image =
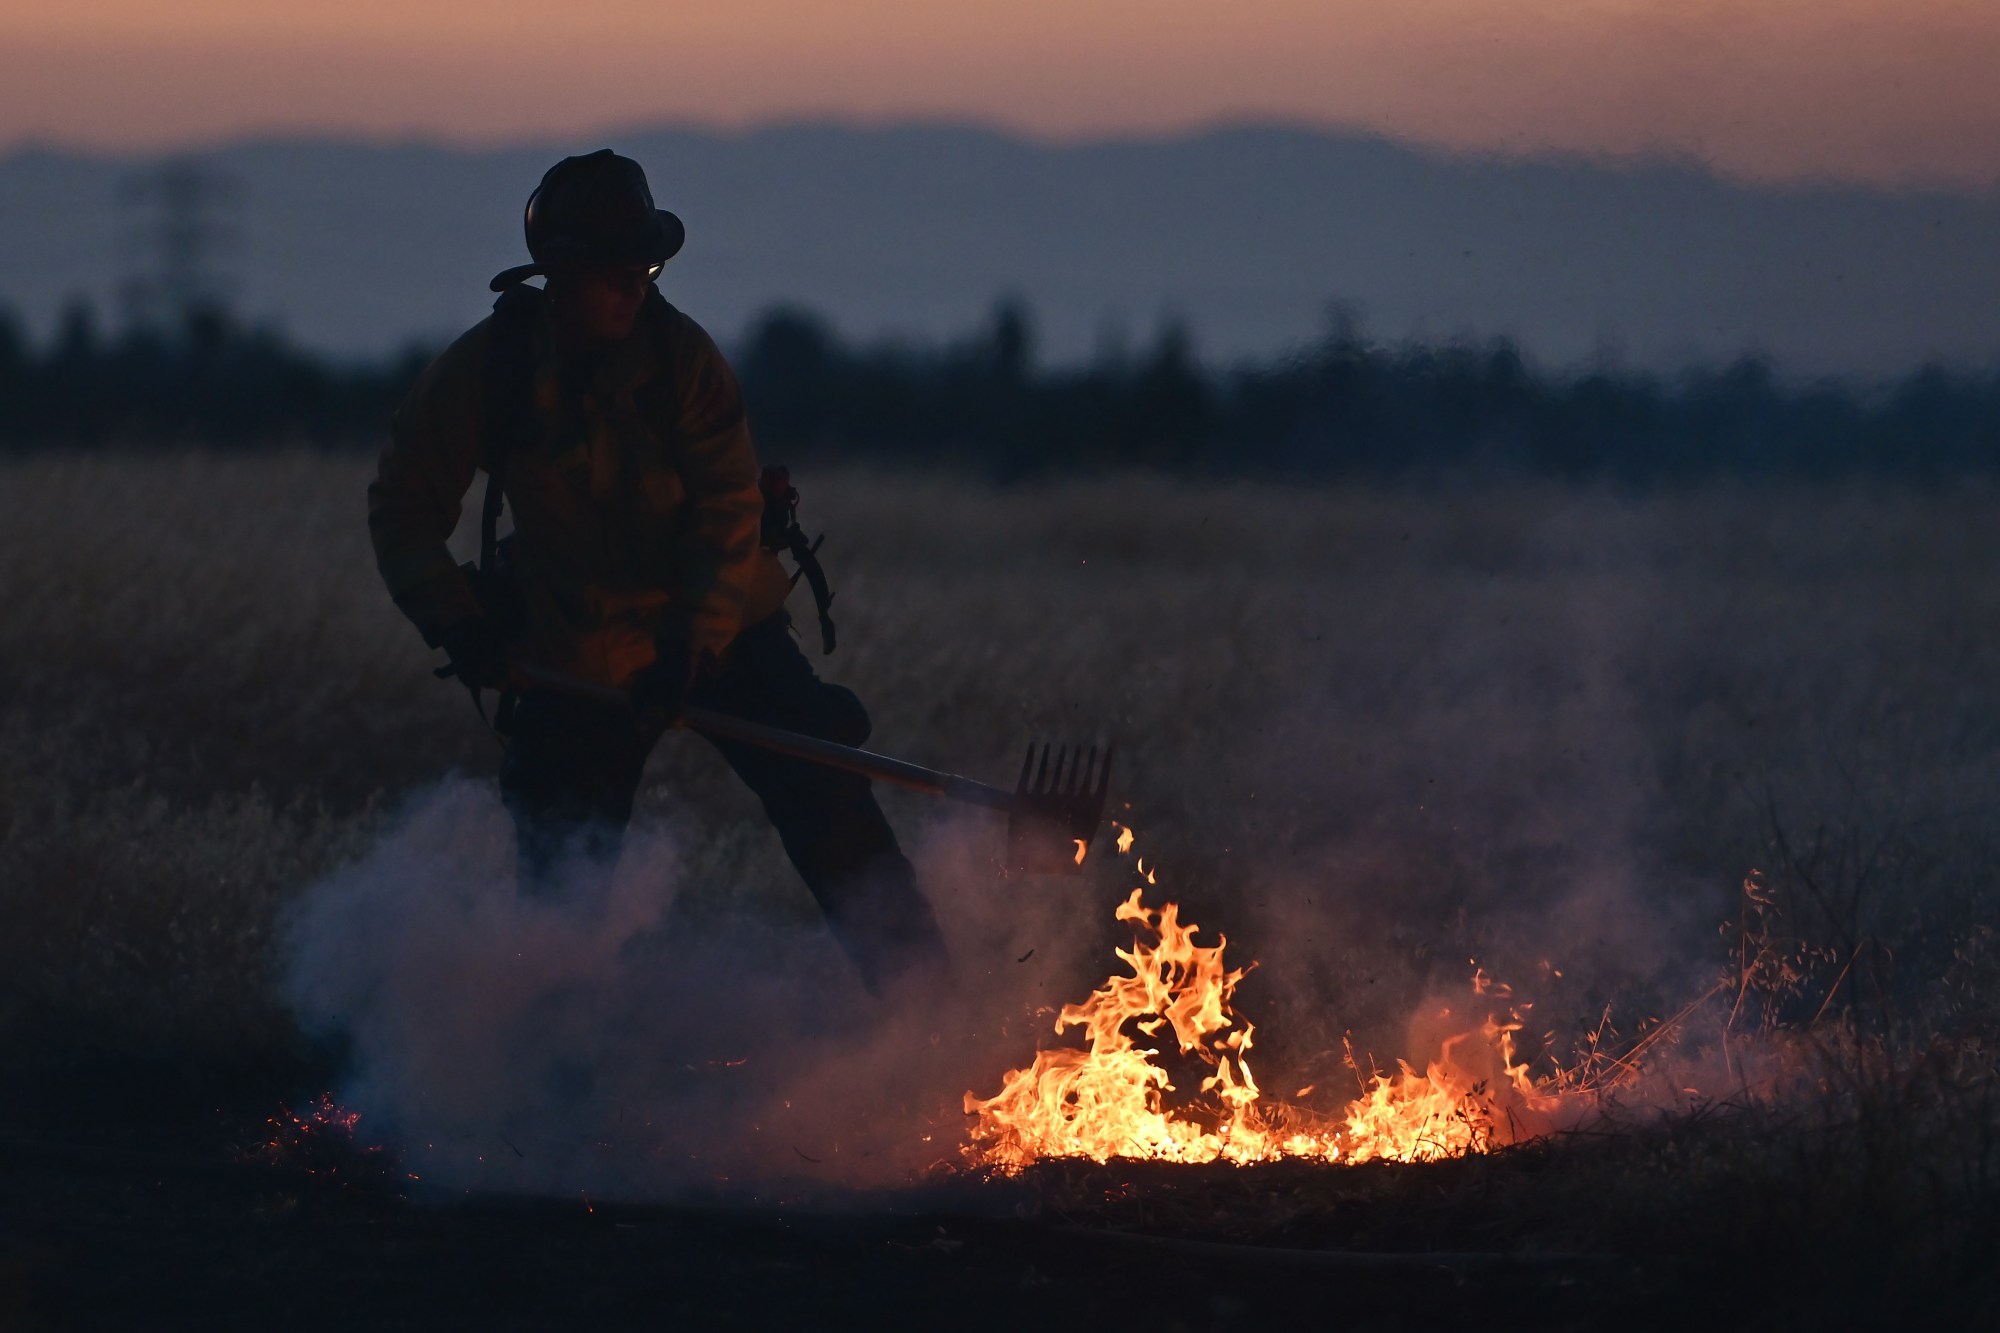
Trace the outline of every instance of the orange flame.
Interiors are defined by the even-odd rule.
[[[1355,1162],[1377,1159],[1420,1161],[1483,1152],[1545,1131],[1559,1094],[1552,1079],[1538,1084],[1516,1057],[1513,1034],[1521,1024],[1490,1015],[1443,1040],[1438,1054],[1421,1073],[1402,1061],[1395,1074],[1374,1073],[1346,1111],[1333,1118],[1289,1103],[1265,1104],[1248,1060],[1255,1028],[1235,1015],[1230,1002],[1249,968],[1228,969],[1223,960],[1226,936],[1211,946],[1196,945],[1197,925],[1181,922],[1176,903],[1146,908],[1143,884],[1118,906],[1115,919],[1133,923],[1154,938],[1115,952],[1129,972],[1111,977],[1084,1001],[1063,1007],[1053,1028],[1058,1035],[1080,1028],[1084,1044],[1040,1048],[1029,1066],[1008,1071],[994,1097],[964,1096],[964,1111],[974,1118],[965,1155],[973,1164],[1011,1172],[1049,1157],[1138,1158],[1196,1163],[1221,1159],[1240,1164],[1289,1156]],[[1179,1091],[1157,1058],[1169,1033],[1180,1055],[1208,1068],[1195,1095],[1171,1106],[1166,1095]],[[1508,992],[1477,971],[1475,993],[1498,1000]],[[1117,848],[1129,854],[1132,831],[1122,829]],[[1138,869],[1149,885],[1156,876],[1141,863]]]
[[[1181,1161],[1250,1160],[1269,1155],[1268,1136],[1247,1112],[1260,1095],[1244,1056],[1251,1046],[1252,1027],[1234,1028],[1227,1002],[1245,972],[1223,969],[1224,940],[1207,949],[1192,942],[1198,927],[1180,922],[1174,903],[1152,912],[1141,904],[1143,889],[1135,889],[1117,910],[1117,920],[1138,922],[1159,938],[1153,947],[1141,942],[1116,954],[1130,967],[1129,975],[1113,976],[1084,1003],[1065,1005],[1054,1026],[1058,1035],[1075,1026],[1085,1032],[1085,1048],[1043,1048],[1028,1068],[1009,1071],[998,1094],[984,1101],[968,1092],[964,1109],[975,1117],[973,1157],[983,1164],[1017,1168],[1043,1156],[1139,1157]],[[1175,1090],[1167,1071],[1153,1060],[1161,1051],[1135,1042],[1134,1033],[1156,1040],[1169,1025],[1181,1053],[1196,1056],[1213,1069],[1200,1090],[1214,1093],[1225,1111],[1213,1129],[1165,1110],[1161,1094]]]

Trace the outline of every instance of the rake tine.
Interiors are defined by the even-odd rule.
[[[1115,745],[1107,746],[1099,776],[1099,784],[1094,797],[1101,802],[1107,798],[1113,757],[1115,753]]]
[[[1097,747],[1093,745],[1089,749],[1087,762],[1083,765],[1082,776],[1071,794],[1080,795],[1088,792],[1093,784],[1098,757]]]
[[[1017,794],[1026,794],[1029,790],[1029,784],[1035,758],[1036,746],[1031,742],[1027,749],[1019,780],[1017,784]]]
[[[1052,781],[1048,794],[1053,795],[1060,795],[1064,788],[1064,777],[1066,766],[1070,761],[1070,748],[1066,744],[1059,749]]]
[[[1038,795],[1042,792],[1042,784],[1048,780],[1049,772],[1049,747],[1045,744],[1042,748],[1042,762],[1041,767],[1035,770],[1035,782],[1034,791]]]

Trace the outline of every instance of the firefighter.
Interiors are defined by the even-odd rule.
[[[524,223],[531,262],[497,275],[495,312],[451,344],[423,373],[397,413],[368,496],[370,532],[379,572],[396,604],[468,687],[509,690],[516,659],[630,692],[635,709],[531,690],[508,700],[500,791],[515,823],[523,887],[547,886],[560,857],[615,858],[649,752],[692,704],[855,746],[867,738],[870,720],[852,691],[820,680],[795,641],[784,605],[792,580],[760,538],[759,469],[735,376],[707,332],[662,297],[654,282],[685,240],[681,220],[656,207],[640,164],[606,150],[556,163],[529,198]],[[866,779],[722,739],[711,742],[761,801],[790,858],[870,990],[946,971],[946,954],[934,917]],[[476,469],[490,476],[480,568],[460,567],[446,549]],[[503,493],[514,534],[497,544],[492,533]]]

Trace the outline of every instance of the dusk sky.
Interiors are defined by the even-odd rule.
[[[116,150],[154,149],[275,131],[500,142],[667,122],[731,126],[803,117],[966,119],[1054,138],[1175,130],[1244,118],[1371,130],[1413,143],[1495,151],[1668,152],[1696,157],[1731,175],[1763,180],[1808,177],[1991,186],[2000,175],[2000,5],[1990,0],[1215,0],[745,0],[697,5],[638,0],[349,1],[329,6],[279,5],[263,0],[10,0],[0,11],[0,148],[35,142]]]

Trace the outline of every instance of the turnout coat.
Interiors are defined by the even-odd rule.
[[[447,547],[476,470],[499,478],[514,520],[511,562],[518,571],[526,619],[521,656],[586,679],[622,688],[653,661],[661,636],[722,656],[741,628],[778,612],[791,585],[775,555],[760,546],[759,468],[736,379],[708,333],[653,291],[631,336],[585,361],[559,357],[539,291],[524,286],[444,351],[423,373],[399,410],[368,495],[369,526],[378,569],[394,600],[434,647],[446,627],[481,610],[470,583]]]

